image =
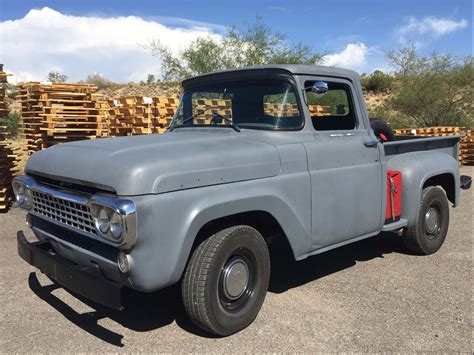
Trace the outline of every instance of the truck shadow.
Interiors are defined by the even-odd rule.
[[[192,324],[187,318],[182,304],[179,284],[153,293],[140,293],[125,288],[123,297],[125,309],[121,311],[111,309],[92,302],[77,295],[73,295],[95,310],[84,313],[79,313],[51,292],[60,287],[56,284],[41,285],[35,273],[31,273],[28,280],[30,289],[40,298],[54,308],[75,325],[107,343],[123,348],[123,335],[106,328],[98,323],[101,319],[108,318],[133,331],[144,332],[160,328],[174,322],[184,330],[202,337],[213,337]],[[272,264],[272,273],[269,286],[269,292],[278,294],[324,277],[331,274],[354,266],[358,262],[368,261],[377,258],[383,258],[385,254],[396,253],[406,253],[400,239],[393,233],[383,233],[378,236],[361,241],[297,262],[283,245],[276,244],[270,249]]]
[[[404,254],[410,254],[402,243],[401,238],[396,234],[387,232],[383,232],[377,236],[346,245],[321,254],[312,256],[300,261],[295,261],[288,247],[283,243],[275,245],[271,250],[272,270],[269,288],[269,292],[276,293],[281,293],[294,288],[354,266],[359,262],[369,261],[376,258],[382,258],[387,254],[393,253]]]

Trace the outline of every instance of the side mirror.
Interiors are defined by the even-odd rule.
[[[311,90],[312,92],[318,96],[316,97],[321,97],[325,95],[328,91],[328,85],[326,82],[318,81],[317,81],[312,85]]]

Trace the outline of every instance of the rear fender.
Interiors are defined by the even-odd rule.
[[[443,174],[452,174],[454,185],[452,189],[455,192],[449,196],[454,207],[459,203],[459,191],[460,185],[459,168],[457,160],[447,154],[435,151],[423,151],[419,152],[406,153],[394,156],[387,162],[387,170],[397,170],[402,172],[402,204],[401,217],[408,219],[408,226],[413,226],[416,220],[423,187],[428,179]]]

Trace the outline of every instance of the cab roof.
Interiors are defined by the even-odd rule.
[[[244,67],[213,72],[200,75],[184,80],[182,84],[184,88],[197,85],[211,81],[215,81],[238,78],[242,78],[242,76],[286,74],[293,75],[314,75],[336,77],[348,79],[353,82],[359,82],[359,76],[357,72],[351,70],[326,66],[299,64],[280,64],[278,65],[264,65]]]

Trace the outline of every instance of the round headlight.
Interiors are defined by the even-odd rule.
[[[122,217],[116,212],[114,212],[110,220],[110,230],[113,238],[115,239],[119,239],[122,235],[123,228],[122,227]]]
[[[13,186],[13,190],[15,195],[15,198],[19,205],[23,208],[27,209],[31,209],[33,205],[33,202],[32,193],[29,187],[28,188],[25,184],[18,182],[14,182],[12,186]]]
[[[109,216],[107,211],[106,208],[100,208],[100,210],[98,211],[96,223],[97,227],[101,233],[105,235],[109,230],[110,226]]]

